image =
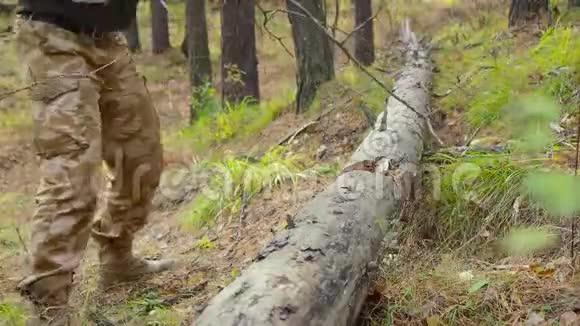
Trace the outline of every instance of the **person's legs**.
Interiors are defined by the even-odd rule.
[[[100,102],[103,130],[102,136],[103,146],[103,157],[112,175],[106,194],[106,206],[104,211],[97,219],[94,225],[92,235],[100,245],[101,273],[102,284],[106,286],[120,281],[124,281],[143,274],[165,270],[170,266],[168,261],[151,262],[135,258],[132,253],[134,234],[144,226],[151,207],[151,201],[155,190],[158,185],[162,168],[162,148],[160,140],[160,128],[157,113],[153,106],[143,78],[139,76],[124,39],[120,34],[113,34],[97,42],[97,46],[107,54],[107,59],[100,58],[100,64],[108,66],[97,73],[104,81]]]
[[[91,66],[81,55],[90,46],[91,40],[49,24],[22,20],[19,24],[17,38],[31,83],[30,96],[34,117],[34,146],[40,162],[41,181],[36,195],[37,209],[33,218],[29,261],[30,273],[18,286],[21,293],[33,302],[41,319],[48,320],[50,325],[60,325],[63,321],[72,282],[72,277],[81,260],[89,238],[91,222],[96,205],[96,195],[93,186],[93,178],[101,163],[101,120],[99,110],[101,83],[95,78],[90,76]]]

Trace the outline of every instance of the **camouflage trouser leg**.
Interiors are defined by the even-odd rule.
[[[78,35],[49,24],[22,20],[17,26],[18,41],[27,71],[34,85],[31,90],[35,127],[34,144],[39,158],[42,177],[36,198],[38,207],[32,223],[30,274],[19,286],[40,304],[64,304],[68,295],[74,270],[78,267],[91,232],[91,224],[96,206],[96,195],[93,178],[100,169],[102,160],[106,162],[113,176],[108,188],[106,210],[92,228],[97,237],[115,238],[130,237],[145,224],[152,195],[159,181],[162,163],[162,151],[160,143],[159,122],[143,80],[138,75],[123,38],[117,34],[106,35],[99,39]],[[35,287],[42,279],[49,289],[42,285]],[[49,278],[60,277],[58,282]]]
[[[105,49],[112,63],[99,74],[105,82],[99,103],[101,109],[103,129],[102,133],[103,149],[103,157],[110,171],[111,177],[106,194],[106,206],[104,212],[100,214],[93,228],[93,234],[96,240],[103,238],[113,240],[121,238],[129,238],[143,227],[150,209],[152,196],[159,182],[162,166],[162,148],[160,142],[160,129],[157,114],[152,104],[143,78],[138,74],[122,37],[118,36],[112,39],[97,41],[99,47]]]

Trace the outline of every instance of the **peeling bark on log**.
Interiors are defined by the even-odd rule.
[[[193,324],[197,326],[270,325],[319,325],[338,326],[355,324],[379,261],[382,241],[410,189],[404,185],[413,179],[422,153],[426,131],[425,119],[391,97],[375,127],[353,155],[350,163],[336,181],[324,192],[318,195],[295,215],[293,227],[280,233],[261,251],[253,264],[239,277],[216,296]],[[395,84],[395,93],[419,112],[427,114],[431,69],[427,48],[418,42],[412,33],[406,32],[403,38],[408,47],[408,63]]]

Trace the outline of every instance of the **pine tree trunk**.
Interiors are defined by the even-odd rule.
[[[153,53],[161,53],[165,51],[170,48],[170,42],[168,24],[168,14],[167,10],[165,6],[162,2],[162,0],[150,0],[151,7],[151,11],[152,45],[152,49]]]
[[[292,28],[297,66],[297,84],[296,105],[297,113],[305,112],[312,103],[321,84],[330,80],[335,78],[333,53],[330,40],[326,34],[319,25],[326,27],[326,17],[323,0],[286,0],[289,18]],[[309,17],[304,11],[305,10],[318,19],[318,24]]]
[[[246,98],[251,98],[258,102],[260,98],[259,87],[258,64],[256,49],[255,26],[255,17],[254,0],[223,0],[221,22],[222,39],[221,46],[222,51],[221,66],[222,90],[222,101],[240,102]]]
[[[203,105],[204,104],[194,100],[199,98],[199,88],[203,86],[207,83],[211,82],[211,65],[208,41],[208,36],[205,5],[205,0],[186,0],[186,42],[189,66],[189,76],[192,93],[192,102],[190,118],[190,123],[196,119],[199,108],[193,104]]]
[[[372,4],[371,0],[355,0],[355,28],[358,29],[355,33],[354,37],[355,39],[355,58],[364,65],[369,66],[375,61],[374,36],[372,14]]]
[[[124,33],[128,43],[128,46],[131,52],[137,52],[141,50],[141,46],[139,33],[138,20],[136,13],[131,24],[127,30]]]
[[[531,21],[541,22],[548,20],[549,12],[549,0],[511,0],[511,3],[509,13],[509,26],[512,27],[526,24]]]

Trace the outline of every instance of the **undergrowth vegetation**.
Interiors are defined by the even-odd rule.
[[[7,301],[0,301],[0,325],[17,326],[25,326],[25,319],[26,313],[25,309],[23,305]]]
[[[577,91],[580,79],[577,69],[580,65],[580,40],[576,26],[558,21],[543,31],[530,28],[514,32],[507,29],[507,16],[504,11],[496,8],[444,26],[436,33],[434,40],[439,47],[435,52],[435,59],[439,69],[434,81],[435,91],[441,97],[436,103],[440,110],[461,112],[470,127],[490,136],[478,136],[469,147],[449,152],[444,151],[427,157],[425,163],[431,164],[428,180],[433,191],[427,194],[427,207],[432,208],[428,224],[416,225],[430,230],[430,238],[444,243],[451,248],[465,247],[478,248],[478,244],[491,242],[512,226],[522,223],[542,222],[542,214],[533,213],[530,221],[522,217],[514,218],[515,204],[524,206],[526,191],[524,184],[529,173],[550,165],[550,157],[545,154],[556,150],[562,140],[553,139],[550,123],[558,123],[562,116],[574,113],[580,101]]]
[[[574,175],[576,115],[580,101],[578,94],[580,82],[580,37],[576,21],[570,18],[574,11],[566,12],[556,19],[553,26],[541,30],[531,26],[522,30],[508,31],[506,8],[502,5],[472,13],[438,28],[433,38],[436,45],[434,56],[438,69],[434,79],[435,107],[448,115],[462,120],[453,122],[477,131],[461,132],[467,135],[449,147],[424,157],[424,195],[421,202],[410,215],[399,240],[404,244],[396,254],[388,255],[383,264],[382,280],[376,286],[377,296],[372,299],[378,301],[369,312],[369,325],[499,325],[530,324],[534,320],[554,325],[577,301],[565,291],[572,290],[574,259],[569,257],[570,222],[580,211],[580,189]]]
[[[164,142],[168,148],[173,150],[186,148],[198,153],[208,150],[212,145],[216,146],[234,138],[242,140],[256,134],[288,107],[293,95],[291,91],[281,92],[279,97],[256,104],[246,100],[236,104],[227,103],[221,108],[215,96],[215,90],[209,87],[203,91],[203,102],[193,103],[199,116],[193,125],[170,131],[164,136]]]
[[[462,260],[448,254],[434,260],[434,256],[413,256],[418,261],[424,261],[414,266],[405,266],[402,273],[389,273],[383,285],[379,285],[384,294],[381,305],[384,309],[372,311],[373,321],[369,325],[426,325],[433,326],[456,325],[524,325],[529,311],[536,311],[540,317],[548,319],[555,316],[569,299],[551,276],[560,265],[543,266],[539,265],[533,267],[529,272],[523,266],[519,269],[497,269],[478,260]]]
[[[266,188],[272,188],[287,182],[294,184],[301,178],[305,176],[303,172],[304,164],[299,155],[285,155],[282,151],[282,147],[269,152],[259,159],[243,158],[227,158],[217,162],[211,162],[207,164],[207,168],[212,174],[207,186],[183,211],[181,219],[185,225],[197,228],[214,222],[219,218],[231,219],[239,211],[243,203],[245,204],[256,194]]]
[[[461,246],[480,244],[480,240],[492,240],[494,235],[498,235],[515,223],[512,216],[513,204],[516,199],[522,195],[522,184],[525,173],[525,169],[507,155],[501,154],[478,153],[474,151],[466,153],[463,157],[447,153],[439,153],[427,158],[425,163],[437,165],[436,174],[429,174],[428,184],[424,204],[432,214],[427,214],[428,218],[426,222],[414,225],[421,228],[423,233],[428,233],[430,238],[438,243],[443,247],[454,248]]]
[[[475,17],[467,22],[452,24],[441,31],[435,39],[444,48],[436,52],[436,56],[441,72],[436,74],[435,85],[437,93],[445,94],[446,91],[451,93],[438,102],[442,110],[465,110],[468,121],[474,128],[492,123],[499,117],[503,107],[516,97],[522,95],[546,95],[557,99],[570,113],[580,101],[572,96],[578,86],[579,78],[574,69],[580,65],[580,41],[572,26],[557,23],[543,31],[525,31],[529,36],[514,35],[506,30],[507,16],[502,12]],[[542,33],[535,45],[533,33]]]

